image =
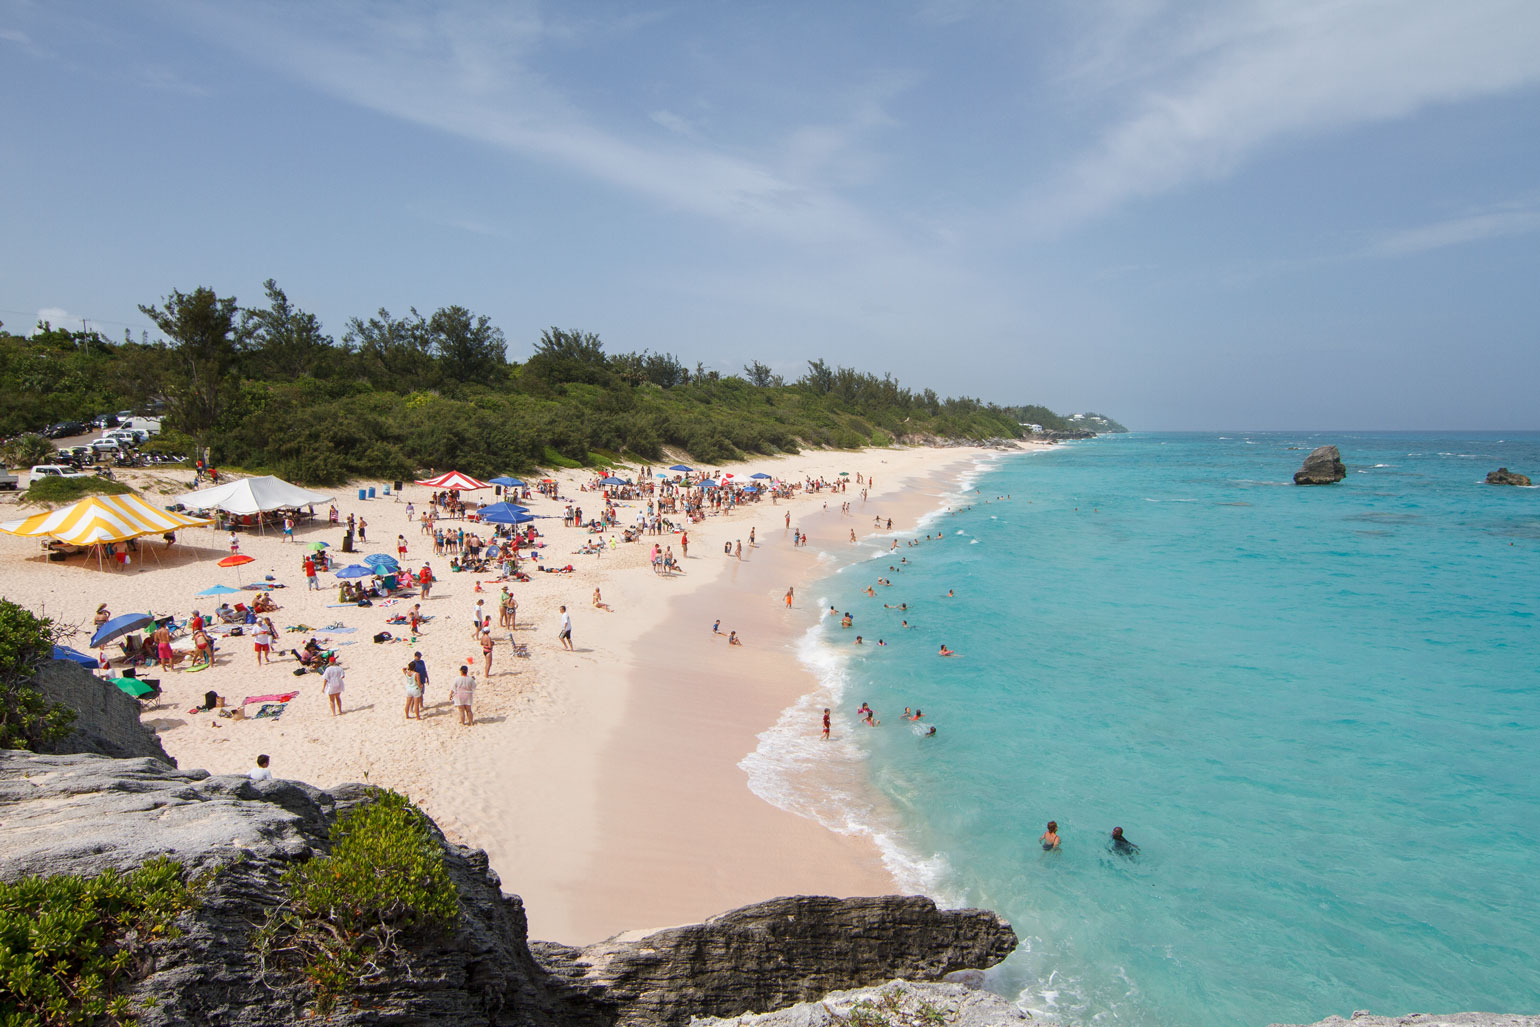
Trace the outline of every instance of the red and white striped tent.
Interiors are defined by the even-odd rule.
[[[433,478],[417,481],[416,484],[436,489],[445,489],[467,491],[493,487],[490,483],[481,481],[470,476],[457,471],[450,471]]]

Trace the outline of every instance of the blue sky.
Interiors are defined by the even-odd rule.
[[[1110,413],[1139,428],[1540,428],[1533,397],[1540,372],[1540,4],[1530,0],[1078,0],[1074,2],[406,4],[402,3],[0,2],[1,321],[20,331],[42,316],[76,327],[82,317],[111,335],[146,326],[136,306],[202,284],[255,305],[269,276],[340,338],[349,316],[460,304],[494,318],[520,360],[546,325],[598,332],[611,350],[662,349],[728,372],[756,358],[795,378],[810,357],[892,373],[914,388]]]

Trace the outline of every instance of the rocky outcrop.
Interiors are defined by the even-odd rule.
[[[751,1009],[766,1011],[828,992],[898,977],[934,978],[954,969],[992,965],[1015,948],[1015,933],[993,913],[939,911],[926,899],[895,897],[868,899],[789,898],[751,906],[707,922],[579,949],[529,941],[522,900],[504,893],[483,852],[450,844],[439,836],[463,915],[453,936],[416,944],[407,963],[373,978],[330,1016],[334,1025],[429,1023],[446,1027],[609,1027],[616,1024],[686,1024],[691,1015],[731,1016]],[[31,874],[96,874],[108,868],[130,869],[159,854],[177,859],[201,879],[198,905],[179,919],[180,936],[153,943],[154,970],[137,984],[131,998],[156,1000],[138,1016],[144,1027],[194,1023],[248,1027],[277,1027],[303,1019],[309,995],[301,982],[261,966],[251,942],[254,930],[284,897],[280,877],[287,868],[326,851],[333,817],[371,793],[365,786],[348,785],[326,792],[289,780],[263,782],[177,769],[155,758],[113,759],[90,754],[52,755],[0,751],[0,880]]]
[[[1307,1027],[1540,1027],[1540,1016],[1469,1012],[1450,1014],[1409,1014],[1402,1016],[1376,1016],[1366,1011],[1355,1011],[1350,1019],[1333,1016]],[[1274,1024],[1269,1027],[1305,1027],[1305,1025],[1288,1025]]]
[[[78,715],[70,735],[46,747],[46,751],[57,753],[91,753],[115,757],[154,757],[175,766],[175,762],[164,750],[157,735],[140,721],[141,703],[76,663],[60,659],[42,663],[33,681],[46,698],[73,708]]]
[[[1327,445],[1316,448],[1306,458],[1300,470],[1295,473],[1293,480],[1295,485],[1312,485],[1331,484],[1342,481],[1347,473],[1337,446]]]
[[[843,1027],[849,1023],[852,1012],[864,1008],[887,1014],[891,1023],[925,1023],[934,1021],[928,1018],[939,1014],[950,1027],[1012,1027],[1031,1023],[1039,1027],[1054,1027],[1055,1022],[1033,1018],[1002,996],[954,983],[914,983],[899,979],[871,988],[835,992],[818,1001],[798,1004],[776,1012],[743,1015],[731,1018],[698,1018],[691,1021],[690,1027]]]
[[[535,954],[544,967],[600,1001],[618,1003],[617,1025],[687,1024],[692,1016],[726,1016],[777,1009],[840,989],[875,985],[896,976],[932,981],[954,971],[995,965],[1014,950],[1018,941],[1011,926],[995,914],[981,910],[942,911],[925,897],[836,898],[800,896],[770,900],[714,917],[704,923],[665,929],[631,941],[614,939],[581,949],[536,942]]]
[[[1507,485],[1527,487],[1531,487],[1531,480],[1528,476],[1509,471],[1505,466],[1493,472],[1489,472],[1485,479],[1485,484],[1500,485]]]

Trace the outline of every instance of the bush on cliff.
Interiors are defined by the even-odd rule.
[[[382,790],[376,797],[346,812],[331,828],[331,852],[285,872],[283,882],[289,894],[285,905],[274,911],[256,937],[264,965],[299,971],[312,984],[316,1012],[326,1016],[339,998],[369,978],[406,961],[404,948],[451,930],[461,917],[458,897],[448,877],[441,846],[424,815],[399,794]]]
[[[134,491],[131,487],[118,481],[92,476],[72,477],[48,476],[38,478],[30,483],[25,495],[28,502],[41,503],[55,503],[74,502],[88,495],[109,495],[130,493]]]
[[[175,935],[174,919],[193,904],[192,894],[177,863],[160,857],[125,875],[110,870],[96,877],[69,876],[31,877],[0,884],[0,1022],[7,1027],[62,1027],[102,1023],[133,1025],[129,999],[120,993],[126,983],[144,977],[151,967],[146,951],[153,941]]]
[[[33,679],[39,665],[52,657],[53,638],[52,621],[34,615],[19,605],[0,598],[0,749],[35,749],[39,746],[67,736],[76,718],[76,712],[65,705],[50,702],[37,688]]]

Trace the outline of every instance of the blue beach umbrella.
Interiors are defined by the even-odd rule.
[[[359,578],[367,576],[371,576],[375,573],[372,567],[361,564],[354,564],[342,568],[336,572],[336,576],[340,578]]]
[[[714,488],[719,486],[717,481],[710,479],[705,479],[695,484],[700,487],[709,488]]]
[[[694,468],[684,465],[675,465],[669,468],[669,470],[677,472],[690,473],[694,472]]]
[[[395,558],[383,553],[368,554],[362,558],[361,562],[377,571],[383,568],[393,571],[398,570],[400,565]]]
[[[195,593],[196,596],[213,596],[231,594],[237,593],[242,590],[219,584]]]
[[[763,472],[757,472],[749,476],[754,479],[769,480],[773,477]]]
[[[500,476],[489,480],[491,484],[507,487],[525,487],[526,483],[517,478],[509,476]]]
[[[606,485],[625,485],[630,483],[614,476],[608,476],[601,479],[599,484]]]
[[[480,520],[485,523],[503,524],[522,523],[516,518],[522,515],[528,515],[528,508],[505,502],[491,504],[478,509],[477,514]]]
[[[89,644],[91,648],[98,648],[120,637],[154,622],[155,618],[149,613],[124,614],[105,622],[93,635]]]
[[[749,486],[742,489],[743,492],[748,493],[756,493],[760,491],[758,487],[754,486]]]
[[[57,660],[64,660],[88,667],[95,668],[98,663],[96,658],[67,646],[59,645],[54,645],[52,649],[52,659]]]

